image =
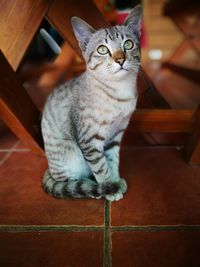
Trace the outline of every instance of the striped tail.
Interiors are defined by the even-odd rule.
[[[108,182],[101,184],[96,183],[96,182],[91,179],[84,179],[74,180],[70,179],[63,181],[56,181],[51,175],[49,171],[50,170],[47,170],[44,175],[43,182],[43,186],[42,184],[44,191],[45,191],[56,198],[64,199],[69,198],[96,198],[98,199],[105,196],[110,195],[117,193],[120,189],[120,183],[116,182]]]

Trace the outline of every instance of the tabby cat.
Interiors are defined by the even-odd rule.
[[[137,97],[136,81],[140,64],[140,43],[139,43],[141,28],[142,9],[141,5],[137,5],[131,12],[123,24],[104,29],[96,30],[81,19],[73,16],[71,20],[74,33],[79,43],[87,68],[83,74],[76,78],[55,89],[48,98],[44,110],[42,120],[42,131],[45,147],[45,151],[48,161],[48,170],[45,172],[43,180],[43,187],[45,191],[57,198],[65,198],[69,197],[80,198],[88,197],[97,199],[103,197],[111,201],[116,201],[122,199],[127,187],[125,180],[119,177],[119,152],[121,139],[136,105]]]

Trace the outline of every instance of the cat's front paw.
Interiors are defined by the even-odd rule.
[[[126,192],[127,188],[127,184],[125,180],[120,178],[118,181],[114,181],[103,183],[100,188],[101,194],[103,196],[108,200],[111,201],[117,201],[123,198],[123,194]]]
[[[113,183],[118,185],[119,188],[123,194],[127,191],[127,185],[126,181],[122,178],[121,179],[120,177],[115,179],[114,178]]]
[[[123,193],[119,192],[118,193],[111,195],[107,195],[105,196],[106,200],[111,201],[117,201],[123,198]]]
[[[120,187],[121,192],[124,194],[127,190],[127,184],[125,180],[121,178],[119,181]]]

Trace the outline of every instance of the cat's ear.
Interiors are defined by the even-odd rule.
[[[141,5],[140,4],[136,6],[135,6],[129,14],[127,18],[125,20],[123,24],[126,26],[129,31],[133,33],[137,33],[139,36],[140,38],[141,32],[142,20],[142,16],[143,10]]]
[[[80,47],[84,52],[90,39],[92,35],[95,31],[90,25],[83,20],[77,17],[72,17],[71,20],[72,27],[75,35],[79,43]]]

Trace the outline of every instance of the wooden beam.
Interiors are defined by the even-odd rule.
[[[108,22],[104,19],[101,13],[93,2],[94,1],[88,0],[81,1],[79,0],[53,0],[51,5],[46,16],[50,23],[55,26],[55,27],[60,33],[63,38],[69,42],[69,43],[75,50],[81,56],[80,48],[79,50],[78,44],[74,35],[71,24],[71,16],[77,16],[88,22],[90,24],[95,28],[102,28],[108,26]]]
[[[195,111],[193,110],[175,110],[165,109],[161,110],[157,109],[147,109],[145,110],[136,110],[133,114],[129,127],[129,130],[135,132],[173,132],[171,133],[184,132],[189,133],[192,131],[194,122],[194,115]]]
[[[27,49],[39,26],[47,11],[49,6],[50,0],[28,0],[24,1],[14,0],[10,0],[8,1],[4,0],[0,2],[0,47],[8,61],[14,70],[18,70],[17,69]]]
[[[0,117],[15,134],[24,142],[28,145],[30,149],[38,154],[43,155],[43,151],[40,146],[42,142],[40,138],[38,125],[39,123],[39,112],[34,105],[29,96],[24,89],[17,78],[16,75],[7,61],[0,49],[0,71],[1,75],[0,90]]]

